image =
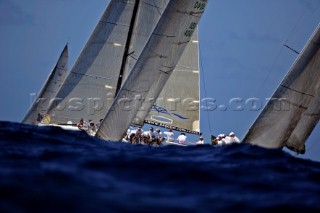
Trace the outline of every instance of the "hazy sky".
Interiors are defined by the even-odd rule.
[[[239,138],[243,137],[261,110],[254,111],[248,106],[244,106],[244,111],[235,111],[235,105],[229,101],[236,97],[245,100],[252,98],[259,98],[263,104],[265,99],[270,97],[298,55],[285,47],[287,45],[300,52],[308,39],[320,21],[320,0],[210,0],[200,23],[200,49],[202,69],[201,90],[201,97],[214,98],[218,106],[222,105],[227,106],[210,112],[201,112],[201,129],[207,141],[210,133],[214,134],[235,132]],[[89,37],[110,0],[30,0],[26,1],[16,0],[0,0],[0,72],[1,76],[0,81],[1,88],[0,120],[15,121],[20,121],[28,110],[31,100],[30,93],[37,93],[40,89],[57,60],[65,44],[69,42],[69,68],[73,65],[85,43]],[[319,124],[307,142],[307,153],[303,157],[320,161],[320,129]]]

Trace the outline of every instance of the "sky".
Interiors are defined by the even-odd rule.
[[[210,134],[228,133],[233,131],[241,140],[263,108],[253,110],[249,105],[244,104],[242,112],[235,110],[237,106],[233,100],[244,100],[243,104],[252,98],[257,98],[265,105],[265,99],[271,96],[294,62],[298,55],[283,45],[287,45],[300,52],[320,21],[320,0],[210,0],[199,24],[199,34],[201,73],[201,98],[215,98],[217,106],[225,106],[212,111],[201,111],[201,130],[208,142]],[[69,43],[69,68],[73,65],[75,61],[108,4],[109,0],[30,0],[26,1],[16,0],[0,0],[0,86],[0,120],[7,121],[20,122],[27,111],[34,97],[30,94],[38,92],[44,83],[57,60],[65,44]],[[298,157],[320,161],[320,125],[318,125],[306,143],[307,153]]]

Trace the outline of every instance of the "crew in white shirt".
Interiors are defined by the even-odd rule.
[[[225,145],[225,141],[223,137],[223,134],[219,134],[217,138],[218,138],[217,145]]]
[[[182,132],[180,136],[178,136],[177,140],[179,144],[187,145],[187,136],[184,135],[186,134]]]
[[[149,138],[149,131],[143,131],[141,135],[141,138],[145,144],[148,144]]]
[[[196,141],[196,145],[203,145],[204,143],[203,137],[201,136],[200,135],[199,141]]]
[[[240,139],[239,141],[238,137],[236,137],[234,132],[231,132],[229,135],[230,144],[231,143],[240,143]]]
[[[172,127],[171,129],[170,127],[169,132],[164,132],[164,133],[166,136],[166,141],[169,142],[174,142],[174,133],[172,131]]]
[[[224,134],[222,134],[218,135],[217,140],[217,144],[220,145],[225,145],[235,143],[240,143],[240,140],[236,137],[234,132],[232,132],[227,136]]]

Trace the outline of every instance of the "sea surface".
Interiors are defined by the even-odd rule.
[[[151,147],[142,145],[134,145],[118,142],[107,142],[91,137],[80,131],[67,131],[54,127],[37,127],[7,122],[0,122],[0,213],[29,212],[57,213],[66,212],[216,212],[270,212],[287,210],[291,212],[320,212],[320,163],[302,159],[296,158],[281,150],[264,149],[246,144],[238,144],[221,147],[207,145],[182,147],[176,146]]]

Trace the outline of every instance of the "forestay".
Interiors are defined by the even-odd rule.
[[[131,22],[132,24],[133,12],[137,2],[134,0],[111,0],[107,8],[81,53],[66,80],[56,96],[56,101],[52,103],[49,113],[51,119],[50,123],[65,123],[69,120],[76,124],[82,118],[96,122],[105,116],[114,98],[119,78],[121,65],[124,57],[126,44]]]
[[[41,121],[41,116],[43,116],[47,112],[50,102],[56,95],[63,82],[65,81],[67,75],[68,61],[68,46],[66,45],[63,50],[54,68],[51,72],[49,76],[34,102],[27,113],[22,122],[22,123],[35,125]]]
[[[121,140],[137,113],[143,101],[147,96],[148,92],[152,86],[160,79],[168,79],[176,66],[185,48],[189,42],[193,33],[196,29],[197,24],[201,17],[207,3],[207,0],[171,0],[165,10],[154,31],[151,36],[123,86],[119,92],[96,135],[97,136],[106,140],[117,141]],[[167,82],[164,80],[164,84]]]
[[[289,142],[291,146],[298,148],[305,143],[308,136],[315,126],[318,121],[318,117],[312,117],[313,121],[308,119],[306,116],[310,114],[318,113],[319,103],[318,97],[320,84],[320,50],[320,28],[318,27],[295,62],[286,76],[262,112],[258,117],[252,126],[244,139],[245,142],[269,148],[280,148],[286,145],[287,141]]]
[[[167,79],[160,78],[151,88],[145,101],[139,111],[133,122],[134,125],[142,126],[144,122],[150,124],[174,129],[180,131],[196,134],[199,134],[200,129],[199,124],[199,98],[200,94],[199,83],[199,63],[198,30],[196,30],[181,57],[177,65],[166,84],[164,85],[162,81]]]

